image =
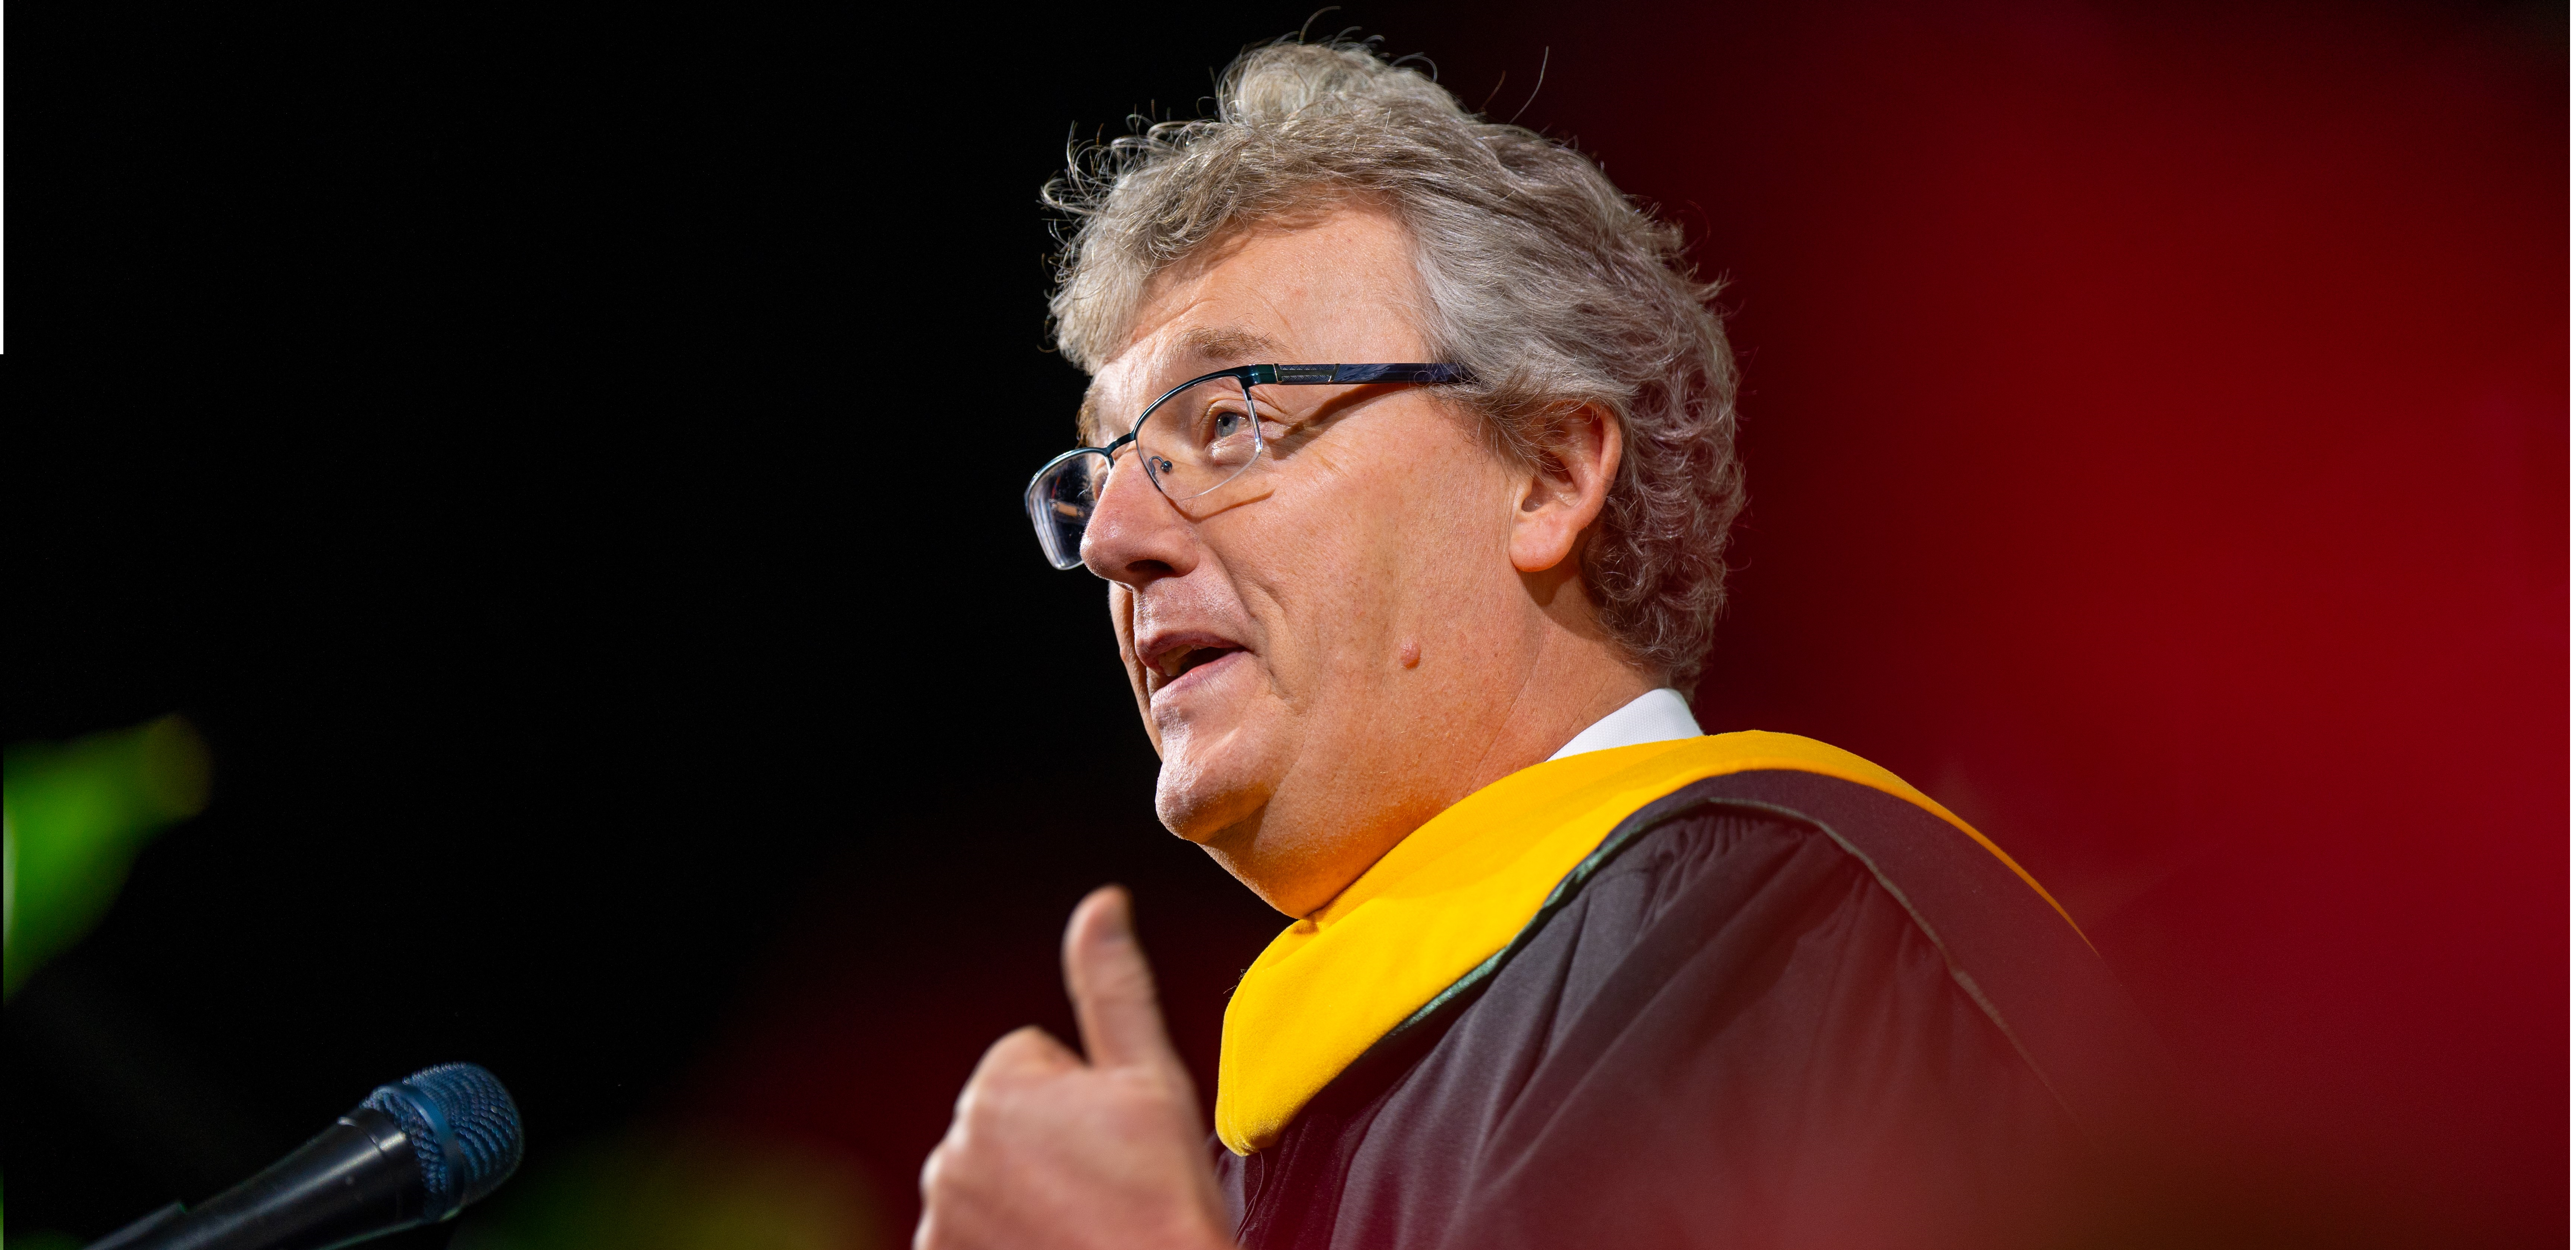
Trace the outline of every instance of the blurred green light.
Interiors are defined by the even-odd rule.
[[[817,1146],[740,1137],[713,1131],[664,1128],[617,1134],[591,1141],[536,1164],[487,1208],[469,1212],[451,1238],[450,1250],[872,1250],[899,1245],[858,1162]]]
[[[11,746],[0,762],[0,860],[0,965],[0,995],[12,995],[38,966],[78,941],[102,917],[120,889],[136,851],[157,831],[204,808],[211,771],[203,740],[185,720],[173,714],[133,728],[90,735],[68,743],[30,743]]]

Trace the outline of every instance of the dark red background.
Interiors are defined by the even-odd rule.
[[[59,737],[182,707],[208,728],[222,788],[208,816],[153,848],[101,934],[10,1005],[11,1224],[83,1231],[220,1181],[405,1064],[472,1054],[510,1078],[535,1122],[530,1176],[573,1144],[640,1124],[805,1143],[865,1172],[892,1229],[909,1225],[911,1174],[981,1046],[1019,1022],[1069,1029],[1050,961],[1063,909],[1099,879],[1134,883],[1182,1043],[1208,1075],[1224,990],[1278,920],[1150,822],[1150,772],[1088,579],[1049,575],[1008,507],[1021,477],[1061,442],[1077,375],[1040,351],[1044,232],[1031,200],[1071,124],[1115,127],[1128,106],[1186,113],[1233,47],[1305,19],[1286,9],[1156,22],[796,27],[654,19],[394,31],[237,17],[21,34],[63,66],[52,121],[86,141],[22,158],[57,250],[22,262],[20,334],[49,440],[31,460],[73,489],[21,516],[31,648],[9,735]],[[1697,702],[1706,726],[1806,732],[1879,759],[1975,821],[2054,889],[2141,1001],[2227,1125],[2217,1156],[2294,1224],[2509,1245],[2564,1239],[2568,1172],[2568,122],[2566,13],[2543,6],[2021,4],[1720,7],[1364,6],[1326,15],[1430,56],[1461,97],[1572,140],[1689,231],[1704,270],[1728,276],[1754,503],[1737,536],[1735,593]],[[447,1013],[359,1039],[326,1028],[364,1009],[364,952],[306,950],[301,931],[364,918],[367,884],[429,855],[462,918]],[[193,1105],[241,1107],[230,1154],[156,1144],[153,1116],[99,1119],[122,1072],[196,1072]],[[104,994],[158,1041],[66,1060],[38,1026]]]

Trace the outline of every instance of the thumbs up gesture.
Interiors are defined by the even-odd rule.
[[[958,1099],[951,1127],[922,1169],[923,1215],[914,1239],[916,1250],[1077,1247],[1166,1247],[1204,1250],[1232,1246],[1205,1143],[1207,1132],[1190,1078],[1167,1038],[1148,965],[1134,934],[1127,894],[1106,886],[1081,900],[1067,926],[1062,957],[1087,1060],[1033,1025],[1008,1034],[989,1048]]]

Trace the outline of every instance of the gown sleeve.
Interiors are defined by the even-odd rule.
[[[1573,920],[1605,931],[1568,934],[1568,950],[1616,948],[1617,957],[1550,1028],[1544,1050],[1479,1147],[1441,1244],[1451,1247],[1928,1246],[2006,1244],[2044,1211],[2053,1173],[2080,1148],[2077,1123],[1908,904],[1846,848],[1806,823],[1708,811],[1674,820],[1586,890],[1601,892]]]

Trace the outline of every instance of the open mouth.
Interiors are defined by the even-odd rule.
[[[1243,651],[1243,647],[1215,639],[1195,638],[1177,641],[1155,653],[1149,664],[1150,671],[1158,678],[1153,684],[1157,690],[1169,687],[1197,669]]]

